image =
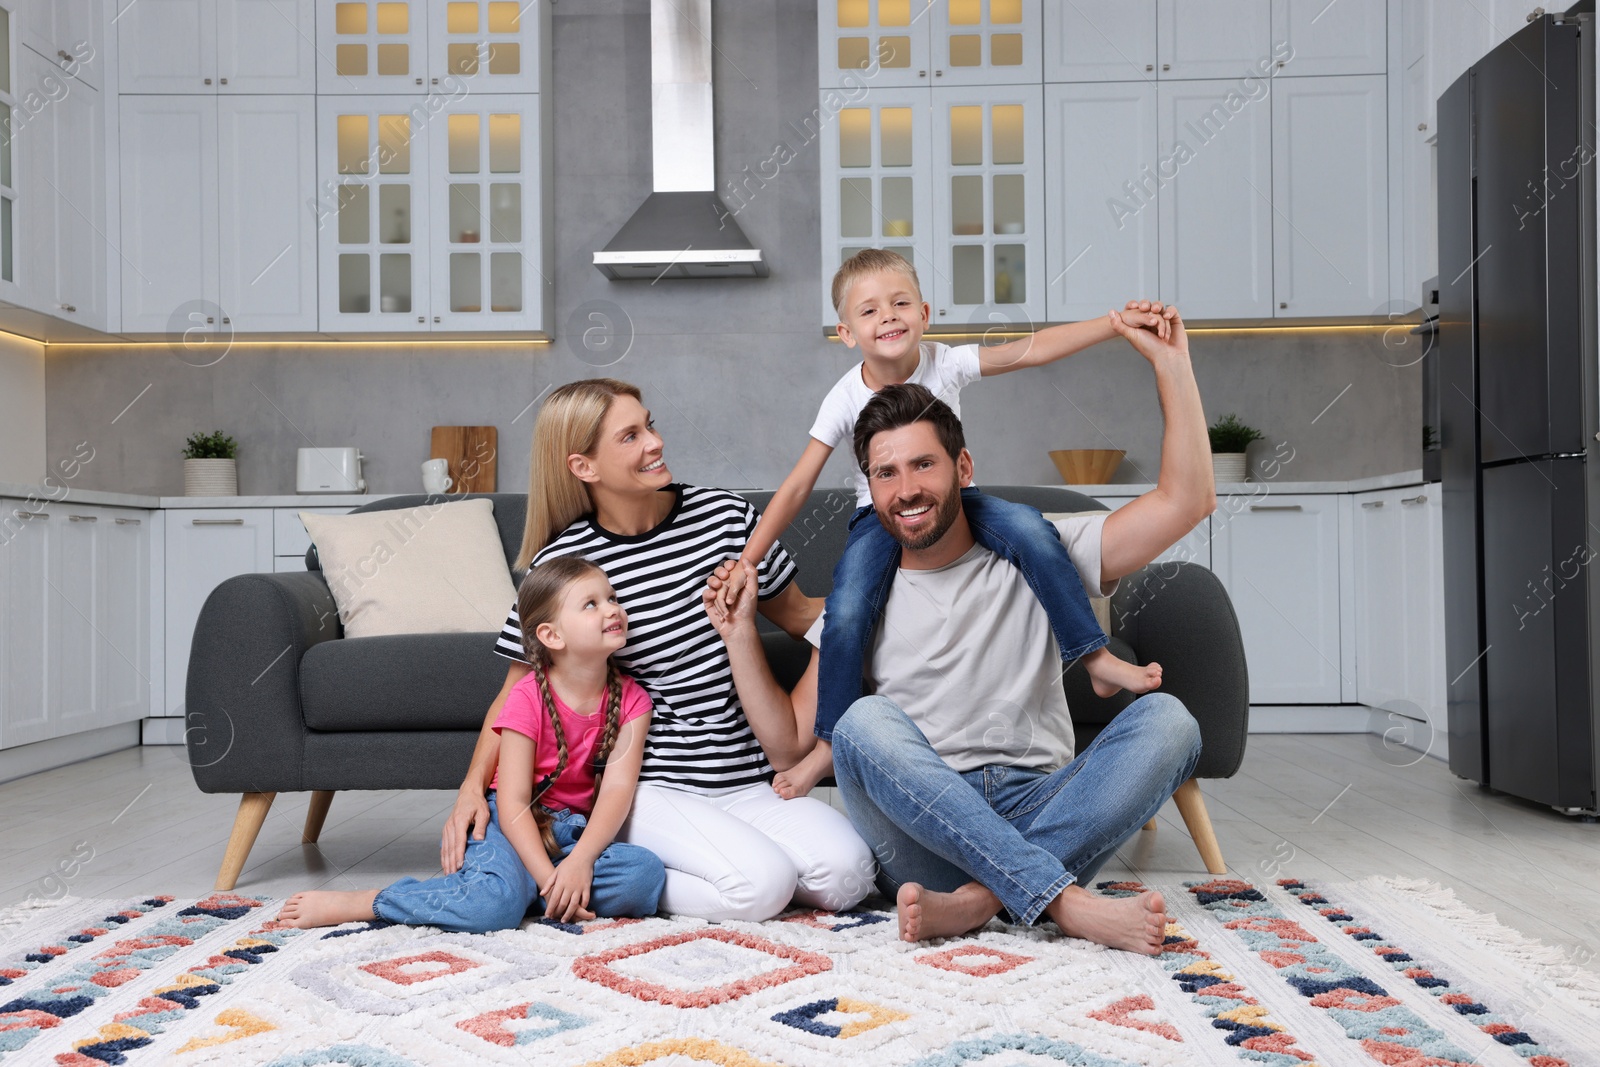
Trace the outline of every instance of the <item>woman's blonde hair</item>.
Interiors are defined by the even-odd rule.
[[[554,770],[534,786],[529,806],[547,852],[554,861],[561,858],[549,815],[538,802],[559,780],[569,764],[569,746],[547,677],[552,660],[551,651],[537,636],[538,627],[557,618],[566,588],[578,579],[595,573],[605,578],[605,570],[585,558],[556,556],[530,571],[519,585],[517,605],[525,654],[536,679],[544,712],[549,718],[557,745],[557,760]],[[603,732],[594,752],[592,768],[595,780],[590,806],[597,800],[606,765],[620,731],[621,677],[608,657],[604,706],[606,715]]]
[[[586,484],[571,472],[567,459],[572,454],[591,455],[598,445],[602,424],[614,400],[621,395],[639,400],[643,397],[638,387],[611,377],[575,381],[554,390],[541,407],[535,423],[530,461],[530,480],[524,538],[513,570],[527,569],[538,552],[571,523],[594,509]]]

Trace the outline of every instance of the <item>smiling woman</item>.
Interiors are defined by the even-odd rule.
[[[618,838],[656,851],[668,869],[662,909],[709,919],[766,919],[794,901],[831,910],[851,907],[872,888],[874,868],[870,852],[841,813],[813,798],[783,800],[768,785],[772,772],[797,762],[795,723],[763,708],[748,713],[735,688],[725,645],[703,608],[700,595],[717,564],[740,555],[755,528],[756,512],[743,498],[725,490],[674,484],[660,437],[636,387],[613,379],[590,379],[554,390],[541,409],[534,431],[527,525],[518,567],[560,556],[582,555],[605,569],[630,620],[627,642],[616,654],[616,663],[648,691],[655,705],[633,810]],[[469,827],[482,829],[488,816],[484,793],[499,760],[498,737],[490,727],[506,694],[527,671],[519,618],[514,608],[495,650],[511,661],[502,694],[492,706],[453,814],[443,830],[441,861],[447,872],[459,867]],[[755,567],[761,613],[794,635],[804,634],[817,608],[794,585],[795,564],[781,544],[774,544]]]

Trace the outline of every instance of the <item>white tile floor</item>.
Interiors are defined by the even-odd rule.
[[[1570,959],[1600,968],[1600,828],[1459,780],[1433,758],[1393,767],[1374,750],[1372,736],[1344,735],[1252,735],[1243,767],[1233,779],[1202,782],[1222,851],[1233,872],[1246,878],[1298,877],[1340,881],[1385,873],[1427,878],[1449,886],[1468,904],[1535,938],[1566,948]],[[0,785],[0,908],[29,894],[113,897],[148,893],[201,894],[212,886],[239,798],[202,794],[195,787],[181,747],[146,747],[124,751]],[[301,845],[300,836],[309,794],[283,794],[276,801],[238,885],[241,890],[280,897],[300,888],[379,886],[407,874],[423,878],[436,870],[439,829],[455,794],[441,791],[345,792],[336,796],[319,844]],[[1158,817],[1158,830],[1136,834],[1101,875],[1168,883],[1205,874],[1175,806],[1169,802]]]

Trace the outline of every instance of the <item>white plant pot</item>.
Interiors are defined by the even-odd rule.
[[[236,459],[230,458],[184,459],[184,496],[238,496]]]
[[[1213,453],[1212,458],[1215,484],[1246,482],[1247,468],[1247,460],[1246,453]]]

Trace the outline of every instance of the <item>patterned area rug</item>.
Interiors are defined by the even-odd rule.
[[[201,899],[72,900],[0,915],[0,1061],[78,1067],[131,1064],[405,1067],[435,1064],[647,1065],[916,1065],[920,1067],[1159,1064],[1546,1067],[1600,1063],[1600,999],[1594,974],[1457,903],[1447,889],[1395,879],[1320,885],[1290,880],[1257,884],[1227,878],[1164,887],[1172,921],[1161,958],[1138,957],[1061,937],[1052,925],[1032,931],[994,923],[971,937],[918,945],[900,943],[891,911],[794,912],[762,925],[653,919],[567,925],[541,921],[497,935],[469,936],[373,923],[302,932],[273,923],[278,901],[224,893]],[[1135,883],[1103,883],[1098,891],[1114,895],[1137,891]]]

